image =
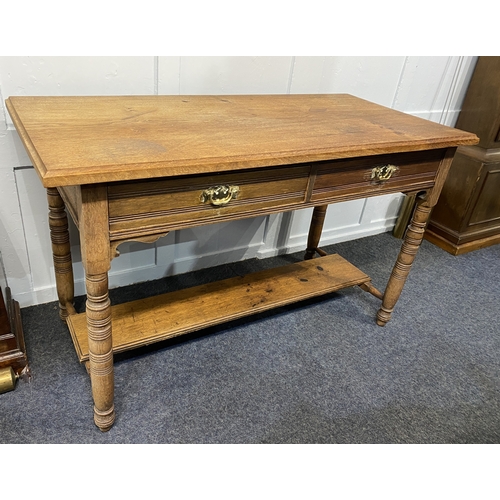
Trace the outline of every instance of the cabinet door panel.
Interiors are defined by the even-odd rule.
[[[480,190],[470,218],[469,225],[473,225],[492,222],[500,220],[500,164],[497,164],[485,172],[484,181]]]

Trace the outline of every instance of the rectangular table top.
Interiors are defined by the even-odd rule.
[[[51,187],[207,173],[399,152],[415,151],[476,144],[479,140],[475,135],[419,118],[346,94],[293,95],[99,96],[11,96],[6,100],[7,108],[24,145],[45,187]]]

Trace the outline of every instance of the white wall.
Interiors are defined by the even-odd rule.
[[[6,110],[4,100],[12,95],[187,94],[286,93],[349,93],[393,108],[448,125],[455,123],[476,59],[472,57],[337,57],[51,57],[16,57],[0,57],[0,246],[10,288],[21,307],[56,300],[45,193],[21,144]],[[113,259],[109,286],[119,286],[247,258],[272,256],[278,253],[302,250],[305,246],[311,209],[296,212],[175,232],[153,244],[128,243],[120,246],[121,257]],[[324,245],[391,230],[396,220],[402,195],[383,196],[329,206],[322,241]],[[85,293],[77,230],[71,226],[71,235],[77,294]]]

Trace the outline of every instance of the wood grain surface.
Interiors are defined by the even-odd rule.
[[[6,100],[7,107],[23,143],[45,187],[50,187],[207,173],[399,152],[444,148],[452,146],[477,144],[478,140],[475,135],[396,111],[347,94],[326,94],[300,95],[165,96],[58,96],[52,97],[12,96]]]
[[[125,351],[221,323],[348,287],[368,282],[370,278],[339,255],[335,254],[320,258],[296,263],[286,266],[258,272],[245,276],[237,277],[131,302],[112,306],[113,338],[113,353]],[[89,349],[85,313],[69,316],[67,320],[80,362],[89,358]]]

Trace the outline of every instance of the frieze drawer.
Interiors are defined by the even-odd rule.
[[[316,203],[323,202],[340,201],[358,197],[360,193],[371,196],[402,191],[422,190],[432,187],[438,167],[445,154],[445,150],[429,150],[431,151],[406,153],[395,155],[383,155],[363,157],[355,159],[337,160],[318,163],[314,188],[312,192],[311,201]]]
[[[239,217],[243,214],[249,216],[256,216],[280,210],[285,207],[296,208],[305,203],[311,167],[307,164],[290,167],[256,169],[227,174],[215,174],[191,177],[186,176],[167,179],[114,183],[108,185],[109,217],[111,239],[119,239],[136,233],[141,234],[170,230],[197,224],[202,220],[206,223],[217,222]]]

